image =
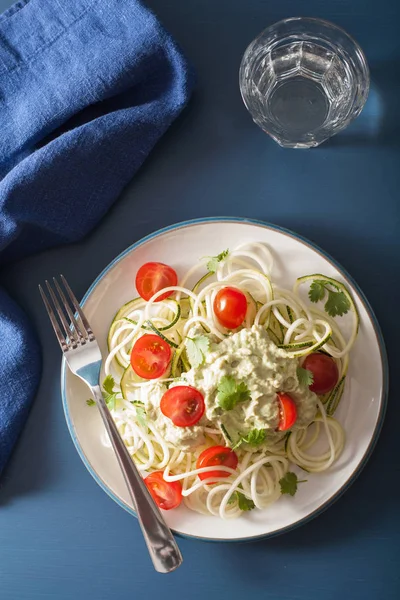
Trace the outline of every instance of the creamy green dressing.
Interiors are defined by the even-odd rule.
[[[307,386],[300,384],[297,375],[298,359],[293,358],[285,351],[277,347],[270,339],[265,329],[259,326],[254,326],[250,329],[244,329],[228,337],[218,344],[213,342],[203,364],[183,374],[180,381],[173,382],[171,386],[188,384],[196,388],[203,394],[206,407],[205,414],[197,425],[183,428],[174,426],[171,420],[162,414],[159,407],[161,398],[167,387],[157,383],[147,394],[146,408],[148,416],[154,423],[164,440],[187,452],[205,443],[205,427],[221,430],[228,445],[232,445],[254,429],[265,429],[268,442],[276,441],[283,436],[277,429],[279,421],[279,406],[277,391],[288,392],[297,404],[297,420],[292,429],[304,428],[315,418],[317,406],[317,397]],[[244,382],[251,394],[250,399],[239,403],[231,410],[227,411],[220,407],[217,400],[219,382],[223,376],[232,376],[237,383]]]

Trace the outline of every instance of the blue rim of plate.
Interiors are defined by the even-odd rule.
[[[292,524],[270,533],[247,537],[242,537],[234,539],[201,537],[172,530],[179,537],[202,541],[220,543],[220,542],[239,543],[257,541],[278,536],[293,530],[309,522],[324,512],[346,492],[362,471],[369,459],[375,447],[381,431],[387,407],[389,384],[389,370],[386,349],[381,329],[370,303],[356,282],[338,262],[318,246],[306,238],[288,229],[261,220],[238,217],[206,217],[180,222],[158,230],[148,235],[131,245],[116,257],[98,276],[88,289],[81,301],[82,307],[104,276],[120,261],[133,251],[145,243],[166,233],[195,225],[219,222],[228,223],[241,223],[258,226],[284,234],[299,241],[318,253],[335,267],[357,292],[371,320],[377,340],[381,359],[382,373],[382,388],[380,409],[376,425],[368,447],[358,466],[338,491],[318,508],[308,515]],[[122,501],[106,484],[97,474],[86,457],[78,441],[69,413],[66,395],[66,362],[63,358],[61,369],[61,391],[63,408],[68,428],[75,447],[86,468],[99,486],[122,508],[132,515],[138,517],[133,509]]]

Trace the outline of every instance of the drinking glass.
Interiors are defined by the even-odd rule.
[[[296,17],[281,21],[265,29],[246,49],[241,63],[239,78],[242,98],[254,121],[281,146],[292,148],[307,148],[317,146],[346,127],[361,111],[367,99],[369,88],[369,69],[363,52],[354,39],[336,25],[320,19]]]

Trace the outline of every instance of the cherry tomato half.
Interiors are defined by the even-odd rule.
[[[166,391],[161,399],[160,406],[160,410],[166,417],[170,418],[174,425],[181,427],[190,427],[197,423],[203,415],[205,410],[205,406],[203,396],[197,389],[189,386],[177,386],[171,388]]]
[[[297,419],[297,408],[295,403],[292,397],[286,393],[280,392],[276,395],[278,395],[280,406],[280,421],[278,427],[278,431],[285,431],[289,429],[293,426]]]
[[[136,341],[132,349],[130,360],[132,368],[137,375],[145,379],[155,379],[161,377],[167,371],[169,363],[171,359],[171,349],[168,343],[158,336],[154,334],[145,334]]]
[[[177,274],[174,269],[169,266],[162,263],[154,262],[148,262],[140,267],[136,275],[136,287],[139,294],[143,299],[147,301],[157,292],[164,288],[177,285],[178,279]],[[170,296],[174,292],[168,292],[161,295],[154,302],[158,302]]]
[[[208,448],[201,453],[197,460],[196,467],[197,469],[201,468],[222,465],[236,470],[238,463],[238,458],[235,452],[228,447],[220,446],[213,446]],[[223,471],[214,470],[209,472],[201,473],[198,476],[202,481],[211,477],[229,477],[230,473]]]
[[[179,481],[173,482],[168,482],[164,480],[162,471],[155,471],[147,476],[144,481],[158,507],[159,507],[165,510],[169,510],[178,507],[182,500],[182,486]]]
[[[337,365],[334,359],[322,353],[312,353],[306,357],[302,366],[313,374],[313,382],[309,389],[319,395],[325,394],[333,389],[337,384],[339,377],[339,373]]]
[[[241,325],[245,318],[247,310],[247,300],[245,294],[236,288],[230,287],[225,287],[218,291],[215,298],[213,306],[215,315],[222,326],[228,329],[235,329]]]

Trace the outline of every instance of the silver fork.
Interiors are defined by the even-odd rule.
[[[101,364],[101,352],[89,323],[65,278],[61,275],[61,285],[53,278],[56,293],[46,279],[46,284],[50,301],[39,284],[39,290],[60,345],[70,370],[89,385],[114,449],[136,512],[143,535],[156,571],[166,573],[175,570],[182,562],[181,553],[172,533],[146,487],[140,474],[132,460],[103,398],[99,384]]]

